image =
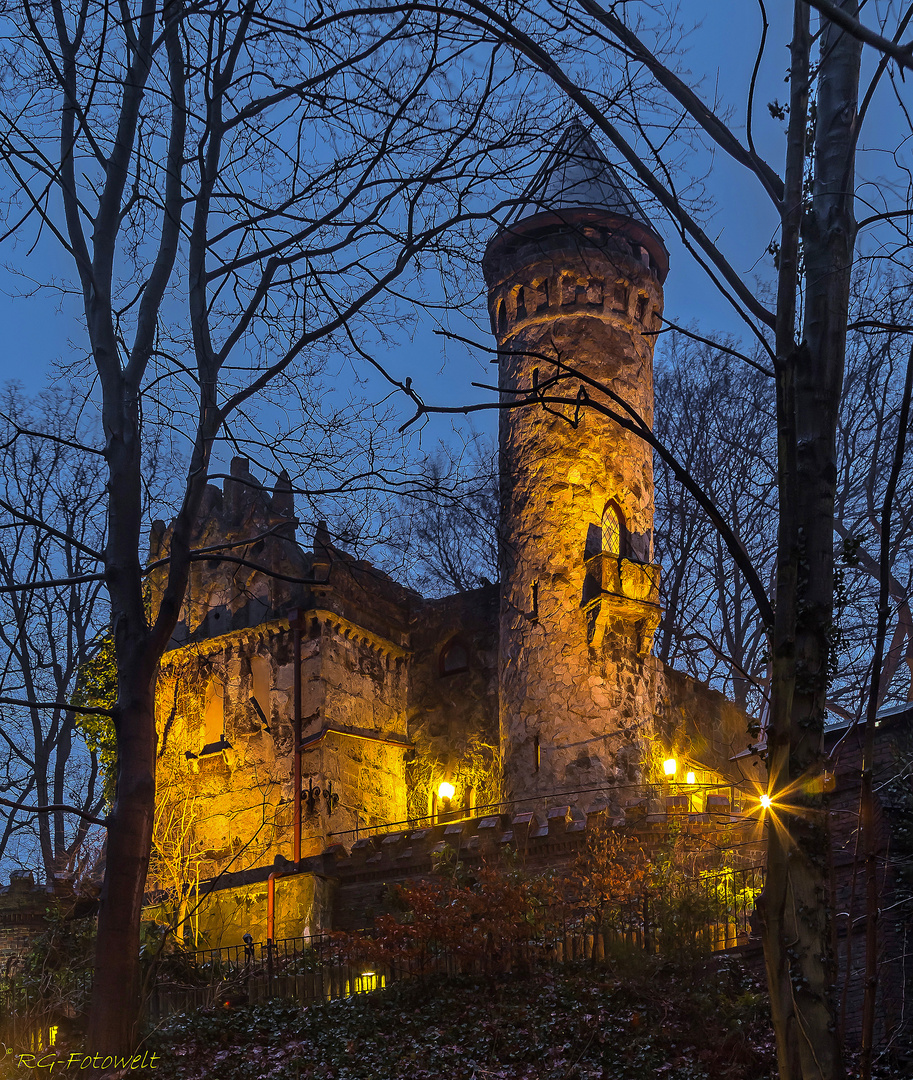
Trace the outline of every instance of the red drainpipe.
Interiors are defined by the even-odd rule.
[[[302,822],[302,770],[301,751],[302,729],[301,642],[301,613],[299,609],[293,623],[293,660],[294,668],[293,695],[294,725],[294,843],[293,858],[296,868],[300,868],[301,856]],[[268,894],[271,905],[272,890]],[[272,883],[273,877],[268,880]]]
[[[291,870],[275,871],[269,875],[267,882],[267,941],[272,942],[275,938],[274,928],[275,920],[275,883],[276,879],[297,873],[297,869]]]
[[[302,710],[301,661],[301,613],[299,609],[291,623],[293,631],[293,666],[294,756],[294,837],[293,845],[295,870],[275,871],[269,875],[267,882],[267,941],[272,942],[275,937],[275,880],[300,871],[301,855],[302,823],[301,771]]]

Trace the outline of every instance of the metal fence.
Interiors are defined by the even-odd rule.
[[[176,1012],[283,998],[309,1004],[371,991],[401,979],[443,974],[531,972],[557,963],[576,960],[600,961],[619,949],[640,949],[655,953],[712,952],[735,947],[748,939],[755,900],[763,885],[763,868],[751,867],[689,879],[606,908],[590,908],[578,898],[540,911],[534,925],[516,927],[511,936],[486,932],[472,942],[436,941],[416,934],[415,948],[386,948],[382,935],[367,930],[354,934],[328,934],[165,954],[146,967],[147,1017],[154,1022]],[[91,990],[91,974],[62,972],[39,981],[0,980],[0,1043],[37,1051],[53,1044],[54,1031],[86,1008]]]
[[[750,867],[678,882],[661,893],[649,893],[601,911],[597,917],[578,901],[555,905],[541,912],[535,926],[522,927],[511,937],[489,933],[482,939],[458,943],[416,938],[414,948],[386,948],[383,938],[370,931],[293,938],[184,953],[164,958],[147,1006],[152,1020],[186,1009],[286,998],[307,1004],[375,990],[399,979],[444,974],[528,972],[560,962],[578,960],[600,961],[622,947],[658,953],[708,953],[733,948],[748,941],[755,900],[763,885],[763,868]]]
[[[91,993],[92,975],[90,971],[67,971],[48,972],[38,977],[17,976],[13,975],[0,978],[0,1045],[14,1047],[23,1052],[37,1052],[53,1046],[59,1029],[67,1027],[87,1011]]]

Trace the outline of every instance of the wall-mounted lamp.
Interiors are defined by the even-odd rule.
[[[689,785],[694,785],[696,782],[696,776],[693,771],[689,771],[686,775],[686,783]]]
[[[330,816],[340,801],[340,795],[333,791],[332,781],[327,781],[323,794],[326,803],[327,813]]]
[[[663,766],[664,772],[666,776],[674,776],[677,770],[677,761],[673,758],[669,758],[664,761]]]
[[[760,804],[763,809],[769,809],[772,801],[770,797],[766,792],[760,796]]]
[[[318,801],[321,794],[321,790],[319,786],[314,786],[312,778],[308,777],[308,788],[302,791],[302,795],[306,808],[307,814],[313,814],[317,811]]]
[[[439,785],[438,792],[439,798],[448,800],[452,799],[455,793],[455,787],[451,783],[444,781]]]

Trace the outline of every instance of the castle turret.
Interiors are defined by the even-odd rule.
[[[601,792],[618,806],[625,788],[640,781],[653,718],[652,668],[647,659],[659,616],[657,567],[652,564],[653,490],[651,450],[647,444],[586,403],[550,404],[548,398],[575,399],[582,388],[589,400],[617,409],[608,395],[584,380],[590,379],[614,392],[650,425],[653,407],[652,354],[662,308],[662,284],[669,264],[666,249],[645,215],[581,124],[570,125],[530,186],[521,209],[490,241],[483,262],[493,329],[499,345],[501,399],[504,405],[538,396],[541,401],[502,410],[500,422],[503,582],[500,622],[500,733],[508,796],[516,799],[582,791],[567,801],[588,804]]]

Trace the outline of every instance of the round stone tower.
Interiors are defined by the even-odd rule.
[[[653,488],[650,446],[586,403],[582,397],[620,411],[608,395],[579,376],[610,389],[650,425],[653,407],[652,358],[655,331],[659,329],[668,253],[645,215],[581,124],[575,122],[564,134],[531,185],[522,209],[490,241],[483,262],[492,322],[499,346],[501,402],[526,402],[500,415],[501,518],[503,559],[500,622],[500,736],[508,798],[590,805],[602,796],[618,807],[641,779],[651,733],[655,687],[649,652],[659,617],[658,569],[652,562]]]

